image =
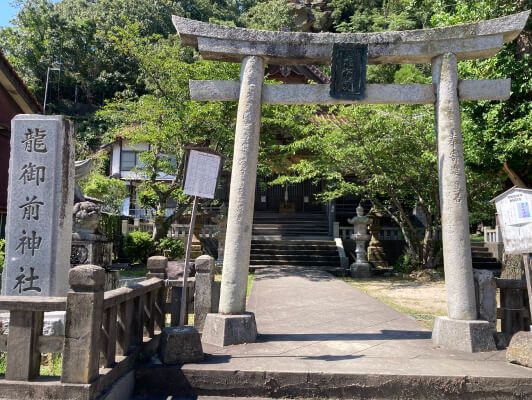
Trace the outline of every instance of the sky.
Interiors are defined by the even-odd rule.
[[[0,26],[4,27],[8,25],[9,25],[9,20],[14,18],[18,10],[18,9],[13,7],[10,5],[11,1],[12,0],[0,0]]]

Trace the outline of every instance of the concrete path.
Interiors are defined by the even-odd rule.
[[[447,351],[433,347],[431,339],[431,332],[406,315],[397,311],[325,272],[292,267],[256,271],[247,309],[255,313],[259,335],[257,343],[221,348],[206,346],[205,351],[215,355],[229,355],[228,362],[220,364],[219,367],[244,367],[250,359],[256,357],[253,363],[258,368],[269,370],[273,367],[301,371],[326,371],[403,374],[435,374],[525,377],[532,378],[532,370],[505,363],[505,351],[472,354]]]
[[[384,398],[458,398],[463,394],[469,398],[532,398],[532,370],[504,362],[505,351],[472,354],[446,351],[432,346],[431,332],[409,317],[391,308],[325,272],[294,267],[257,270],[247,308],[255,313],[259,333],[258,342],[222,348],[204,345],[204,350],[207,355],[205,362],[185,365],[179,368],[179,374],[187,379],[183,385],[196,393],[233,396],[299,396]],[[150,380],[148,370],[136,375]],[[162,369],[156,373],[160,378],[165,374]]]

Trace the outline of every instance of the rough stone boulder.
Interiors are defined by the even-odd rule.
[[[532,368],[532,332],[517,332],[512,338],[509,346],[506,353],[506,359],[508,362],[518,364],[527,367]]]

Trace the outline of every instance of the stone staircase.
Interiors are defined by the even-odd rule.
[[[321,269],[333,272],[338,272],[343,271],[340,264],[340,260],[335,242],[331,240],[252,240],[250,259],[250,268],[252,269],[283,265],[296,266]]]
[[[251,246],[250,263],[250,269],[284,265],[323,269],[333,272],[341,269],[339,256],[335,241],[329,237],[328,222],[325,213],[299,213],[285,214],[261,212],[257,212],[254,217],[253,230],[253,238]]]
[[[473,269],[484,269],[489,270],[493,272],[495,276],[500,276],[502,266],[499,261],[495,258],[493,256],[489,249],[485,245],[483,242],[471,242],[472,258]]]
[[[302,213],[284,214],[274,213],[258,212],[254,214],[253,227],[253,238],[258,240],[267,239],[273,240],[290,239],[298,239],[329,240],[329,229],[326,215],[322,213]]]

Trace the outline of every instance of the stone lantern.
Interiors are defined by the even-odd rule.
[[[371,223],[372,219],[364,215],[364,209],[360,203],[356,210],[357,216],[347,220],[349,223],[354,225],[354,234],[351,235],[351,239],[355,240],[356,244],[356,261],[350,265],[351,276],[357,278],[366,278],[371,276],[371,264],[367,261],[366,244],[370,238],[367,227]]]

